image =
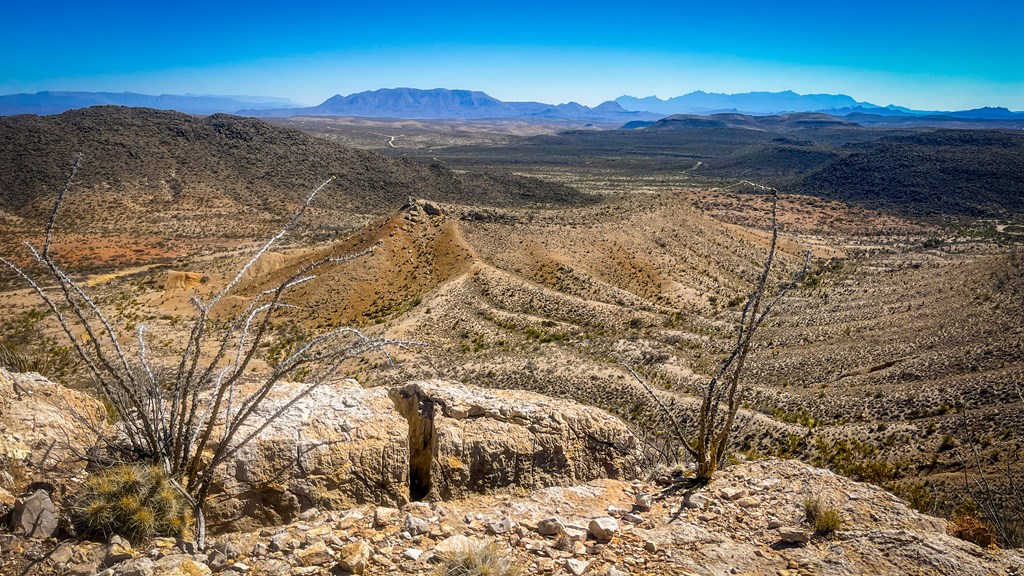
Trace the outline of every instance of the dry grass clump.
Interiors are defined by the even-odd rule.
[[[469,539],[456,544],[448,551],[439,554],[440,563],[435,570],[435,576],[518,576],[524,573],[522,568],[510,557],[498,542]]]
[[[19,352],[15,346],[9,343],[4,340],[0,340],[0,367],[17,372],[28,372],[32,364],[25,355]]]
[[[131,464],[120,464],[92,475],[84,482],[80,492],[73,498],[71,517],[74,526],[81,534],[106,538],[116,533],[136,544],[156,536],[183,537],[192,522],[190,508],[181,495],[173,486],[169,478],[159,466]]]
[[[823,503],[820,497],[813,497],[809,496],[804,500],[803,505],[806,521],[812,524],[815,530],[815,535],[822,537],[830,537],[842,528],[842,519],[839,511],[835,508]]]

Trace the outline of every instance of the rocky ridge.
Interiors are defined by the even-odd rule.
[[[1019,551],[984,549],[946,534],[944,521],[911,511],[902,501],[880,489],[790,460],[769,459],[738,464],[719,473],[709,487],[690,491],[668,477],[642,482],[599,480],[574,486],[544,488],[525,495],[477,495],[450,501],[412,502],[399,507],[364,505],[331,512],[309,507],[289,524],[219,535],[205,552],[196,553],[172,539],[157,539],[144,548],[132,549],[116,538],[106,543],[27,541],[12,535],[0,536],[2,550],[36,559],[34,574],[101,574],[108,576],[167,574],[430,574],[444,551],[465,543],[496,542],[529,574],[624,574],[715,575],[750,574],[780,576],[910,574],[955,574],[988,575],[1024,573],[1024,560]],[[839,510],[844,524],[832,538],[817,537],[803,519],[802,501],[813,494],[824,498]]]

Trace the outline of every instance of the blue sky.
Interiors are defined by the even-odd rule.
[[[575,101],[591,105],[622,95],[670,97],[695,90],[730,92],[794,90],[801,93],[842,93],[881,105],[892,103],[923,109],[964,109],[990,105],[1024,109],[1024,0],[908,3],[864,1],[853,3],[805,2],[635,2],[574,4],[565,2],[335,2],[219,3],[213,6],[197,2],[20,2],[2,9],[7,25],[0,39],[0,93],[52,90],[129,91],[151,93],[253,94],[288,97],[303,104],[315,104],[335,94],[397,86],[480,89],[502,100]]]

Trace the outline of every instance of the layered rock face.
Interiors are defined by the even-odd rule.
[[[400,505],[412,500],[457,498],[469,494],[577,483],[600,478],[630,478],[639,473],[637,441],[621,421],[603,411],[526,392],[487,390],[450,381],[420,381],[389,389],[365,389],[353,381],[343,381],[318,387],[263,430],[227,464],[210,500],[209,524],[234,529],[287,522],[307,508],[335,509],[352,504]],[[259,424],[301,389],[299,384],[283,384],[263,404],[253,422]]]
[[[107,415],[101,403],[88,394],[72,390],[52,382],[37,374],[12,373],[0,368],[0,463],[5,464],[0,473],[0,489],[14,490],[16,483],[49,482],[76,477],[82,473],[85,467],[84,456],[96,445],[99,434],[111,431]],[[20,470],[26,477],[17,479],[9,476],[11,470]]]
[[[235,440],[256,434],[220,471],[207,503],[207,523],[213,531],[244,530],[293,521],[306,508],[337,509],[357,504],[402,505],[412,500],[457,498],[472,493],[503,492],[585,482],[599,478],[628,479],[639,474],[637,441],[621,421],[600,410],[525,392],[488,390],[451,381],[419,381],[391,388],[364,388],[352,380],[341,380],[318,387],[275,417],[306,385],[284,382],[274,389]],[[0,456],[22,463],[34,478],[71,479],[85,469],[81,455],[97,441],[97,430],[109,434],[102,405],[94,399],[34,375],[0,373]],[[0,487],[15,491],[13,479],[0,482]]]
[[[390,389],[389,393],[400,413],[408,420],[410,449],[410,490],[413,497],[431,496],[445,500],[510,487],[528,489],[580,483],[599,478],[625,479],[634,477],[640,472],[636,457],[640,449],[637,440],[618,419],[600,410],[527,392],[490,390],[442,381],[421,381]]]

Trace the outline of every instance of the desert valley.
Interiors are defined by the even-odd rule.
[[[0,573],[9,574],[736,574],[1024,574],[1024,229],[1024,136],[1016,126],[958,118],[937,126],[870,123],[821,113],[668,115],[625,123],[610,105],[593,122],[559,118],[402,119],[327,115],[194,115],[148,108],[97,106],[55,114],[0,116],[0,257],[13,264],[0,272],[0,504],[10,530],[0,530]],[[153,382],[153,398],[176,389],[196,330],[212,337],[193,347],[213,373],[192,409],[202,422],[221,383],[215,372],[243,366],[229,393],[247,394],[282,372],[240,431],[249,442],[219,459],[217,438],[230,424],[210,421],[214,439],[195,459],[210,464],[205,545],[197,549],[191,515],[177,533],[138,540],[103,527],[90,534],[71,509],[91,479],[119,458],[110,438],[127,445],[132,432],[113,394],[102,395],[76,347],[126,362],[102,373]],[[739,398],[721,468],[704,486],[682,442],[697,441],[702,399],[732,353],[755,287],[773,296],[786,286],[743,353]],[[73,322],[70,342],[57,319],[15,268],[35,277],[71,320],[79,313],[59,300],[62,289],[88,293],[80,302],[96,334]],[[218,338],[246,321],[266,322],[244,364],[217,356]],[[55,513],[47,538],[33,538],[24,500],[42,490]],[[452,569],[453,552],[469,547],[490,555],[494,572]],[[359,331],[351,349],[305,352],[343,326]],[[68,277],[65,284],[25,244],[48,247]],[[94,303],[128,352],[115,351],[91,307]],[[196,329],[197,302],[212,302],[208,323]],[[255,305],[286,285],[280,304]]]

